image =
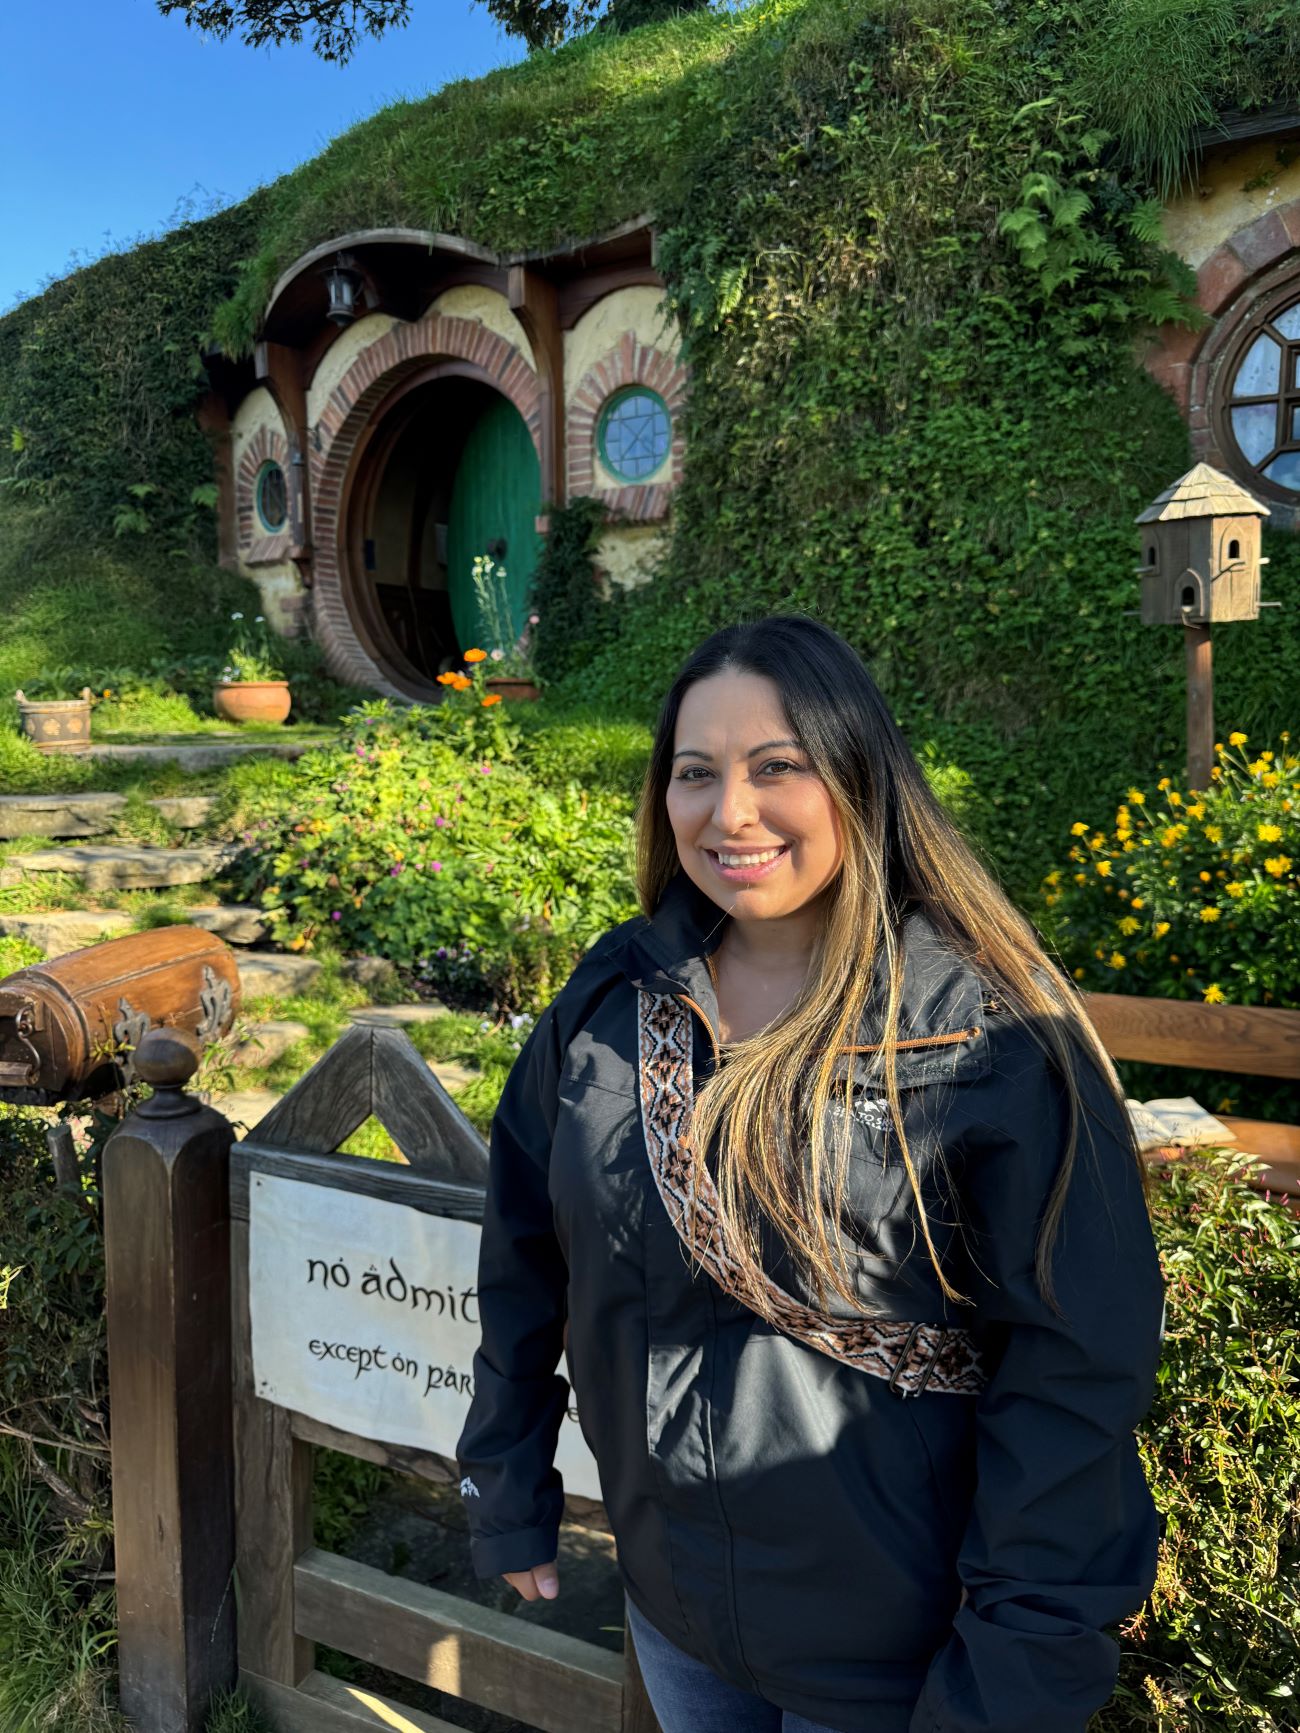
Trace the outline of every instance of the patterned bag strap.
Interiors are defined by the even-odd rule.
[[[693,1106],[692,1032],[689,1011],[676,996],[641,990],[638,1007],[638,1061],[641,1110],[647,1152],[655,1184],[674,1227],[689,1251],[727,1293],[785,1334],[854,1368],[887,1379],[895,1393],[917,1395],[926,1389],[938,1393],[974,1394],[985,1382],[975,1344],[965,1330],[884,1318],[834,1319],[803,1305],[764,1273],[759,1282],[748,1276],[727,1247],[716,1186],[703,1163],[694,1160],[688,1146]]]

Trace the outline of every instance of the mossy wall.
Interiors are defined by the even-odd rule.
[[[495,249],[551,247],[651,212],[661,231],[661,263],[692,367],[687,471],[656,583],[619,598],[613,645],[568,690],[624,712],[651,708],[680,652],[735,614],[804,606],[843,630],[865,651],[916,745],[928,739],[973,778],[972,818],[1013,888],[1028,896],[1081,802],[1099,802],[1181,753],[1182,673],[1178,636],[1137,625],[1132,516],[1190,461],[1181,419],[1135,360],[1145,325],[1187,313],[1188,273],[1161,247],[1159,202],[1188,160],[1194,129],[1222,110],[1296,100],[1300,29],[1298,0],[987,0],[763,0],[737,13],[697,15],[616,38],[596,34],[508,70],[381,113],[242,206],[77,274],[0,321],[0,428],[18,430],[0,462],[0,514],[38,512],[49,545],[106,548],[124,576],[104,581],[104,616],[136,616],[141,572],[154,587],[184,571],[191,632],[228,600],[229,579],[199,580],[210,545],[210,454],[191,417],[205,340],[245,353],[272,281],[305,248],[345,230],[396,223],[459,233]],[[1271,537],[1267,593],[1292,605],[1216,635],[1219,716],[1261,738],[1289,724],[1300,673],[1299,560],[1290,539]],[[0,526],[0,587],[26,620],[39,615],[43,562],[4,554],[16,538]],[[89,632],[83,609],[59,631]]]

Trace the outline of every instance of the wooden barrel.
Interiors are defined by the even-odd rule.
[[[0,1097],[49,1102],[102,1095],[132,1078],[134,1049],[147,1028],[163,1025],[184,1030],[205,1044],[228,1033],[240,1003],[240,986],[235,956],[217,936],[188,924],[164,927],[100,944],[19,971],[0,981]]]

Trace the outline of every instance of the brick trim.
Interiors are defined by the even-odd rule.
[[[517,347],[476,321],[447,315],[434,315],[415,322],[397,325],[363,349],[331,392],[315,426],[310,461],[315,551],[313,565],[312,628],[330,670],[342,679],[394,698],[410,695],[392,682],[362,643],[348,609],[344,583],[346,525],[340,520],[347,479],[358,444],[385,396],[404,379],[439,361],[454,361],[509,399],[523,417],[541,460],[541,404],[536,371]]]
[[[630,332],[583,376],[568,405],[567,491],[570,498],[585,494],[606,501],[612,514],[633,522],[658,521],[668,515],[672,492],[681,480],[685,446],[683,422],[689,379],[686,369],[674,356],[651,345],[644,345]],[[673,421],[669,476],[647,484],[630,483],[611,488],[597,482],[601,472],[596,435],[602,410],[617,391],[641,384],[658,394],[666,404]]]
[[[284,529],[272,535],[267,534],[257,513],[255,495],[256,478],[266,462],[273,461],[279,464],[286,478],[286,494],[291,482],[288,442],[281,430],[263,425],[251,437],[240,460],[235,479],[237,556],[242,564],[265,564],[287,558],[292,540],[287,521]],[[289,513],[292,521],[292,502],[288,501]]]

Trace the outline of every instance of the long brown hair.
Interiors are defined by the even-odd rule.
[[[1067,1144],[1039,1231],[1035,1270],[1041,1294],[1052,1305],[1051,1254],[1084,1123],[1078,1068],[1081,1053],[1094,1061],[1123,1111],[1123,1089],[1070,979],[1047,959],[1037,933],[974,853],[933,793],[866,666],[835,632],[808,617],[789,614],[726,628],[712,636],[689,657],[664,700],[638,814],[638,887],[643,911],[650,915],[681,865],[665,804],[683,694],[697,682],[728,669],[763,676],[776,685],[790,728],[830,793],[842,828],[844,860],[823,900],[824,920],[805,986],[785,1013],[757,1034],[728,1046],[727,1060],[698,1096],[692,1140],[696,1160],[717,1143],[719,1199],[732,1250],[752,1278],[762,1273],[760,1222],[766,1217],[823,1304],[828,1289],[859,1305],[843,1265],[844,1243],[828,1224],[843,1222],[851,1115],[841,1111],[834,1139],[826,1131],[832,1101],[847,1107],[852,1078],[843,1076],[839,1055],[856,1042],[865,1012],[883,1010],[879,1061],[892,1122],[916,1206],[920,1230],[945,1296],[965,1303],[942,1267],[903,1124],[896,1069],[903,959],[899,939],[903,913],[919,909],[958,955],[967,960],[1039,1046],[1066,1084],[1069,1106]],[[878,967],[888,983],[882,1008],[870,1003]],[[782,1152],[806,1148],[808,1162],[790,1162]],[[1133,1158],[1146,1173],[1130,1136]]]

